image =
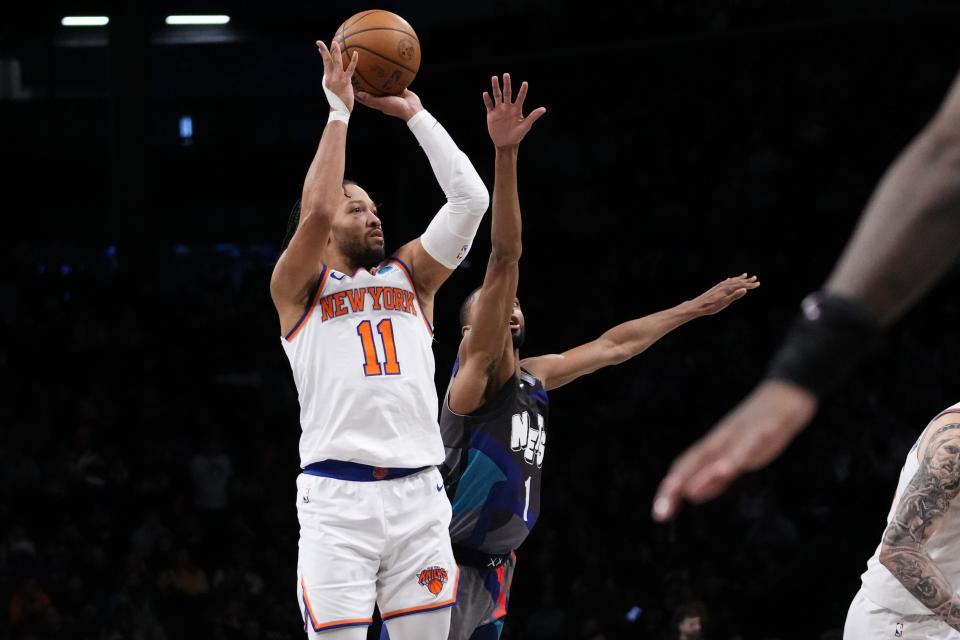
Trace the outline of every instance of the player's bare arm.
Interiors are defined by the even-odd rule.
[[[899,506],[884,534],[879,560],[917,599],[954,629],[960,630],[960,596],[928,554],[925,545],[937,529],[960,491],[960,423],[952,422],[956,416],[946,416],[929,427],[935,430],[927,443],[920,466],[900,500]]]
[[[495,173],[491,230],[491,251],[483,283],[471,308],[470,324],[464,327],[464,336],[458,354],[460,368],[451,386],[449,400],[451,410],[464,416],[482,405],[490,390],[498,388],[517,372],[509,329],[509,321],[515,305],[522,245],[521,238],[521,215],[517,185],[517,159],[519,144],[535,122],[546,112],[541,106],[524,118],[522,108],[529,86],[523,81],[514,101],[510,75],[504,74],[502,91],[497,76],[491,78],[491,93],[483,93],[488,131],[495,148]]]
[[[873,195],[862,219],[826,285],[828,291],[860,302],[885,324],[891,323],[911,307],[953,263],[960,252],[960,75],[958,75],[943,105],[930,123],[913,141],[890,168]]]
[[[322,41],[317,41],[317,46],[323,59],[325,91],[335,97],[330,98],[332,116],[325,127],[321,140],[305,179],[301,199],[300,222],[288,246],[279,259],[271,278],[271,296],[280,318],[281,334],[286,335],[296,323],[308,302],[309,292],[316,282],[322,268],[322,254],[329,236],[334,214],[343,199],[343,186],[347,126],[346,121],[355,101],[350,80],[357,62],[356,52],[346,70],[332,60],[341,60],[340,45],[334,41],[331,52]]]
[[[888,170],[875,191],[854,234],[825,286],[825,292],[857,305],[884,327],[892,323],[919,299],[955,260],[960,248],[960,74],[939,111]],[[818,395],[809,388],[786,379],[768,378],[718,423],[710,433],[677,458],[659,490],[654,505],[654,517],[660,521],[673,517],[681,500],[706,501],[718,496],[733,480],[748,471],[761,468],[773,461],[808,424],[818,408]]]
[[[432,323],[434,294],[466,256],[489,202],[487,189],[467,157],[456,145],[448,133],[424,108],[419,97],[407,88],[399,96],[378,96],[359,91],[356,98],[362,104],[404,121],[413,132],[428,158],[435,176],[445,195],[447,200],[422,236],[406,244],[393,254],[409,266],[423,311]]]
[[[569,383],[583,375],[591,373],[601,368],[622,363],[640,354],[670,332],[696,318],[716,314],[760,285],[756,276],[749,276],[745,273],[739,276],[726,279],[695,298],[668,309],[620,324],[610,329],[594,340],[559,354],[553,354],[527,358],[522,361],[522,367],[539,379],[548,391]]]

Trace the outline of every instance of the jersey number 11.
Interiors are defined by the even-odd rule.
[[[381,339],[385,361],[381,364],[378,359],[378,355],[374,338],[372,325],[370,320],[364,320],[357,327],[357,333],[360,337],[363,349],[364,359],[363,371],[366,376],[390,375],[397,375],[401,373],[397,355],[391,318],[385,318],[378,323],[376,327]]]

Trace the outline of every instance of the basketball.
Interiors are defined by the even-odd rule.
[[[412,83],[419,69],[421,54],[419,41],[415,32],[408,22],[396,14],[381,10],[368,10],[353,15],[340,26],[334,37],[340,43],[344,67],[348,65],[354,51],[358,53],[358,63],[353,78],[354,88],[376,96],[399,95]]]

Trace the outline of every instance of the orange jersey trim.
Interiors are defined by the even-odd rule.
[[[423,312],[422,306],[420,304],[416,286],[413,279],[410,271],[406,264],[401,259],[394,257],[390,257],[385,263],[395,263],[407,277],[415,296],[416,303],[420,311],[420,315],[431,337],[435,334],[433,328]]]
[[[302,575],[300,580],[303,599],[313,629],[317,632],[338,626],[344,626],[366,624],[372,624],[372,618],[358,619],[347,619],[332,621],[320,624],[317,621],[310,602],[304,578]]]
[[[321,295],[330,272],[329,268],[325,266],[320,282],[314,295],[304,315],[293,329],[285,338],[290,343],[306,324],[313,312]]]
[[[425,612],[452,606],[457,603],[460,577],[460,570],[458,565],[455,581],[453,595],[450,599],[441,602],[403,609],[382,614],[381,617],[384,620],[399,616]]]
[[[372,618],[368,618],[364,619],[349,619],[334,621],[313,627],[314,631],[318,632],[341,626],[366,625],[372,624]]]
[[[409,269],[405,263],[397,257],[392,257],[386,260],[387,263],[394,263],[399,266],[401,270],[407,278],[410,284],[412,289],[416,292],[416,286],[413,280],[412,275]]]

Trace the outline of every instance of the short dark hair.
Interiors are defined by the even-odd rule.
[[[299,225],[301,209],[301,200],[297,199],[293,206],[289,215],[285,234],[281,246],[281,252],[286,250],[290,243]]]
[[[285,250],[289,245],[299,225],[301,210],[301,201],[299,198],[294,204],[292,209],[289,215],[285,235],[281,245],[281,252]],[[352,185],[359,186],[357,182],[351,179],[343,179],[342,186]]]
[[[700,618],[702,624],[707,616],[707,610],[705,604],[699,601],[692,601],[682,604],[675,612],[674,618],[675,620],[674,625],[679,625],[685,618]]]
[[[461,329],[469,323],[469,315],[472,305],[482,288],[483,287],[477,287],[466,297],[460,308],[459,317]]]

